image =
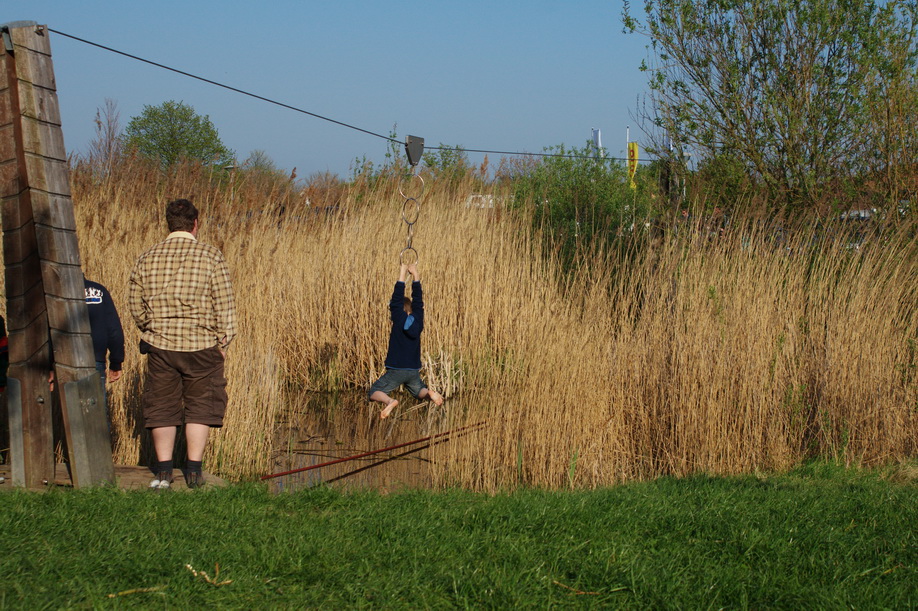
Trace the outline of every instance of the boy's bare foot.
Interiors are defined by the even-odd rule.
[[[428,393],[431,400],[438,406],[443,405],[444,399],[438,392],[428,389]]]
[[[398,404],[398,400],[391,400],[380,414],[381,419],[387,419],[391,413]]]

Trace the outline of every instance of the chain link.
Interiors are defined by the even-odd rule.
[[[400,263],[409,265],[418,262],[419,258],[417,250],[413,247],[414,225],[418,220],[420,212],[420,198],[424,190],[424,181],[420,174],[415,173],[411,177],[420,180],[421,186],[420,193],[415,197],[407,195],[402,189],[402,185],[399,183],[399,193],[404,199],[402,207],[402,219],[407,226],[407,243],[405,248],[400,252],[399,257]],[[406,259],[406,253],[413,253],[413,258]]]

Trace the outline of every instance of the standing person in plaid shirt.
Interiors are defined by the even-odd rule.
[[[189,200],[177,199],[166,206],[166,220],[170,233],[167,238],[141,255],[131,272],[129,302],[132,316],[141,333],[140,352],[147,355],[147,370],[142,405],[145,427],[151,430],[156,457],[151,469],[155,475],[149,487],[157,489],[168,489],[173,481],[173,455],[178,426],[184,424],[188,458],[184,470],[186,484],[191,488],[203,486],[202,461],[210,428],[222,426],[227,400],[224,364],[227,347],[236,335],[236,315],[233,291],[225,259],[219,249],[196,241],[199,228],[198,211]]]

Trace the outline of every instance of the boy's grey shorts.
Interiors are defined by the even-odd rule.
[[[419,370],[397,369],[387,369],[386,372],[371,386],[368,392],[368,397],[372,396],[375,391],[381,391],[387,394],[404,384],[412,395],[417,398],[420,392],[428,386],[421,380]]]

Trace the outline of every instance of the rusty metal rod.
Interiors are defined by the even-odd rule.
[[[259,479],[264,480],[283,476],[336,464],[369,456],[438,438],[457,432],[476,427],[485,424],[485,420],[480,422],[455,429],[445,432],[415,440],[356,455],[333,460],[318,464],[273,474],[265,475]]]
[[[449,438],[444,438],[439,440],[409,449],[398,454],[381,459],[327,480],[324,480],[320,483],[329,484],[357,474],[370,469],[407,456],[414,453],[421,451],[439,443],[449,441]]]
[[[332,483],[364,471],[428,448],[434,445],[447,442],[451,440],[449,436],[406,451],[371,463],[337,476],[321,483]],[[470,432],[475,432],[472,430],[467,430],[463,432],[456,432],[456,437],[459,437]]]

